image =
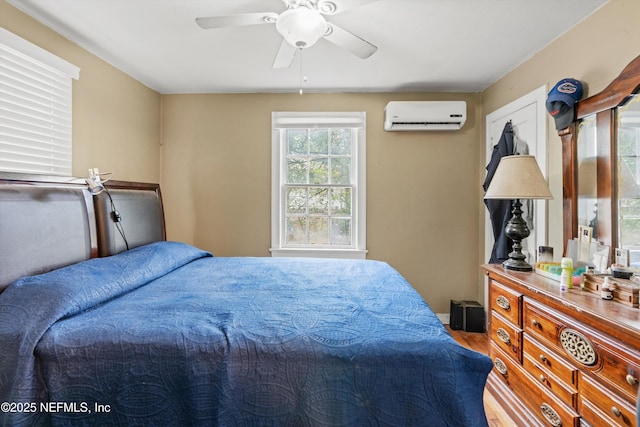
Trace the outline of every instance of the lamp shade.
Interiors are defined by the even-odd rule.
[[[327,25],[326,21],[321,14],[306,7],[302,6],[290,9],[280,14],[276,22],[276,29],[289,44],[298,48],[306,48],[311,46],[317,42],[325,33]]]
[[[502,157],[484,197],[486,199],[502,199],[506,200],[521,199],[553,199],[548,184],[542,174],[534,156],[524,155],[514,155],[510,156]]]

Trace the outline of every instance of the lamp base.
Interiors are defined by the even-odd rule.
[[[513,245],[511,254],[509,252],[509,259],[503,262],[504,268],[512,270],[523,271],[532,271],[533,267],[525,261],[526,257],[522,252],[522,246],[521,242],[529,236],[530,232],[525,221],[522,217],[521,203],[519,199],[516,199],[513,203],[512,216],[505,229],[505,235],[512,240]]]
[[[504,261],[502,265],[506,269],[526,272],[533,271],[533,267],[529,264],[523,260],[513,259],[509,259],[505,261]]]

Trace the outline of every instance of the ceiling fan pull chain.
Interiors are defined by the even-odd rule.
[[[303,48],[298,48],[299,52],[300,64],[299,62],[300,68],[300,72],[299,70],[300,78],[300,87],[299,94],[303,96],[303,82],[307,82],[307,77],[303,75]]]

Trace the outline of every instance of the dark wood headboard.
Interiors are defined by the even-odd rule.
[[[47,176],[0,172],[0,292],[14,280],[22,276],[38,274],[95,257],[113,255],[126,249],[123,238],[116,230],[113,219],[111,199],[115,208],[120,214],[122,227],[130,248],[166,239],[164,217],[159,185],[153,184],[118,181],[109,181],[106,185],[108,191],[93,197],[89,191],[84,178]]]
[[[119,181],[111,181],[105,184],[107,191],[94,196],[98,241],[98,253],[100,257],[113,255],[128,249],[157,241],[166,240],[166,236],[162,201],[159,184],[154,184]],[[117,215],[113,212],[117,210]]]

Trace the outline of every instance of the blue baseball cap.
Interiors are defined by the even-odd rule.
[[[583,90],[582,83],[578,80],[571,78],[566,78],[559,81],[548,94],[546,102],[546,108],[550,115],[554,118],[556,130],[560,130],[569,126],[575,120],[575,111],[574,109],[575,103],[581,99],[583,95]]]

